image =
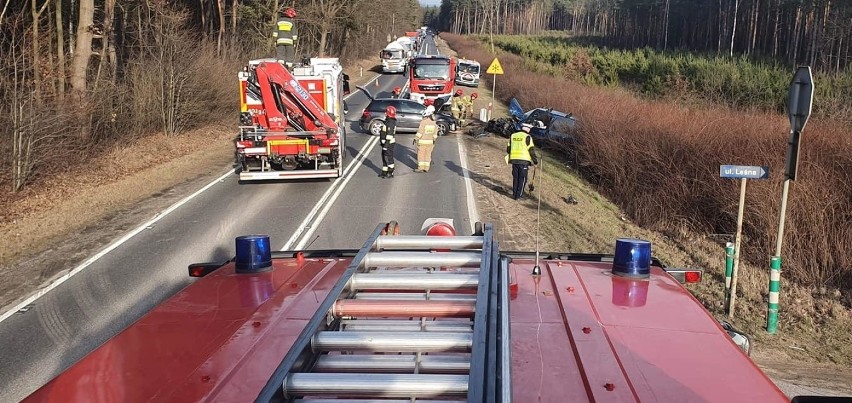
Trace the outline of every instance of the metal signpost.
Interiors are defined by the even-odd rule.
[[[491,101],[488,106],[488,113],[487,120],[490,120],[492,115],[492,110],[495,97],[496,87],[496,75],[500,75],[504,74],[503,69],[500,63],[496,57],[494,59],[486,71],[486,73],[493,75],[492,82],[492,92]]]
[[[814,86],[810,66],[803,66],[798,68],[790,84],[788,95],[788,115],[791,127],[788,143],[787,156],[785,167],[785,177],[783,185],[779,224],[777,233],[775,253],[770,262],[770,274],[769,297],[767,321],[767,331],[771,334],[776,333],[777,329],[780,288],[781,255],[786,208],[790,181],[796,180],[801,135],[812,110]]]
[[[733,266],[731,276],[730,289],[726,281],[726,298],[728,314],[730,318],[734,317],[738,270],[740,252],[742,225],[744,210],[746,186],[748,179],[764,179],[768,178],[768,167],[764,166],[749,166],[727,165],[720,165],[720,178],[727,178],[740,179],[740,193],[737,220],[733,259]]]

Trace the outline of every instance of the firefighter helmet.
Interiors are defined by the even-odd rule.
[[[389,118],[396,118],[396,108],[393,106],[388,106],[386,109],[386,116]]]
[[[431,99],[425,99],[424,101],[424,105],[426,106],[430,106],[433,105],[433,100]]]
[[[478,94],[476,93],[472,93],[471,95],[471,99],[476,99],[478,98]]]
[[[397,87],[394,88],[393,91],[394,94],[399,95],[401,92],[401,88],[397,86]]]
[[[290,18],[295,18],[297,14],[294,8],[290,7],[291,8],[287,8],[284,13],[285,15],[286,16]]]
[[[461,96],[463,95],[463,91],[460,89],[455,92],[456,97],[457,96]]]

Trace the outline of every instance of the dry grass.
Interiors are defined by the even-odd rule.
[[[718,178],[719,166],[725,164],[770,166],[771,180],[749,182],[744,227],[743,257],[753,264],[768,266],[769,257],[773,252],[778,220],[788,124],[785,118],[775,114],[743,112],[711,107],[697,108],[670,102],[654,102],[640,99],[623,90],[592,88],[558,77],[527,72],[523,74],[508,74],[498,79],[498,96],[505,101],[515,96],[526,107],[547,106],[574,113],[581,121],[579,150],[582,175],[642,226],[672,235],[690,232],[709,234],[734,234],[739,190],[739,181]],[[784,269],[787,277],[807,286],[834,288],[847,291],[844,295],[847,306],[852,306],[852,229],[848,224],[852,218],[852,130],[834,122],[815,121],[808,126],[804,137],[798,179],[792,185],[788,204],[785,237]],[[455,49],[481,60],[493,58],[474,41],[446,34]],[[499,54],[501,62],[507,72],[524,71],[522,60],[512,54]]]
[[[615,237],[634,236],[653,241],[655,255],[672,267],[697,267],[705,269],[705,281],[689,290],[716,316],[723,318],[724,252],[722,243],[695,229],[711,230],[695,220],[695,214],[711,214],[724,224],[735,219],[739,183],[717,180],[719,162],[751,165],[779,163],[750,160],[773,151],[783,156],[783,146],[768,140],[784,132],[786,123],[778,117],[713,110],[686,109],[673,104],[644,102],[623,91],[592,90],[575,83],[525,72],[517,75],[519,62],[511,55],[498,55],[507,74],[498,78],[497,92],[500,99],[518,98],[523,106],[549,106],[581,116],[584,136],[596,137],[584,143],[583,172],[592,180],[582,179],[563,162],[562,156],[549,154],[543,165],[541,241],[543,250],[609,252]],[[852,312],[838,289],[804,286],[789,282],[790,269],[785,270],[782,288],[779,334],[773,336],[765,332],[768,286],[768,268],[746,262],[740,264],[737,315],[733,323],[753,336],[758,360],[768,361],[829,363],[852,367]],[[505,195],[511,184],[511,171],[504,165],[505,139],[492,137],[468,141],[468,146],[482,221],[496,221],[503,249],[531,249],[534,245],[535,203],[530,200],[519,204]],[[748,194],[750,205],[746,220],[757,220],[763,215],[771,216],[756,224],[770,233],[774,228],[780,184],[750,180]],[[494,56],[479,49],[477,44],[449,34],[443,34],[457,50],[459,45],[465,55],[488,63]],[[686,209],[672,216],[669,197],[687,198]],[[807,129],[815,133],[809,145],[828,140],[817,122]],[[762,259],[755,244],[743,252],[757,257],[751,260],[769,260],[765,252]],[[804,215],[815,209],[802,208],[801,199],[788,207]],[[803,168],[801,180],[793,185],[793,192],[806,193],[799,187],[812,163]],[[490,95],[486,88],[479,88],[481,106],[487,104]],[[580,201],[578,205],[568,205],[563,198],[570,195]],[[674,160],[696,172],[687,176]],[[747,232],[745,243],[756,242],[755,235]],[[752,142],[748,136],[758,132],[766,132]],[[834,162],[839,169],[848,156]],[[589,158],[606,162],[600,167]],[[627,197],[629,189],[639,196]],[[811,162],[811,152],[802,158]],[[752,152],[742,157],[741,149]],[[727,143],[719,139],[724,136],[730,137]],[[594,169],[607,170],[595,175]],[[598,194],[605,193],[612,201]]]

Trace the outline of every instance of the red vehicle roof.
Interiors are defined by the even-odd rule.
[[[733,343],[719,325],[681,285],[656,266],[649,280],[632,280],[611,275],[609,263],[543,260],[541,277],[531,276],[533,261],[515,258],[510,267],[517,289],[510,302],[513,401],[517,402],[624,401],[691,401],[759,402],[790,401]],[[25,401],[134,402],[144,401],[173,402],[205,401],[240,402],[253,400],[347,266],[350,258],[275,258],[272,271],[258,274],[236,274],[231,263],[185,288],[27,398]]]

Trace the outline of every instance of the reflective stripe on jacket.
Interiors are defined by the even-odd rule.
[[[462,97],[457,96],[453,96],[451,100],[451,109],[454,110],[460,110],[464,109],[464,102],[462,98]]]
[[[438,131],[437,124],[430,118],[424,118],[421,122],[417,133],[415,137],[419,144],[433,144],[435,139],[437,139],[438,135]]]
[[[530,151],[534,146],[533,140],[530,135],[522,131],[512,134],[509,144],[510,153],[509,151],[509,158],[510,162],[516,160],[532,162],[532,157]]]
[[[278,20],[276,25],[278,29],[272,34],[276,38],[276,45],[293,45],[298,38],[297,35],[297,31],[294,23],[291,19],[287,18],[283,18]]]
[[[396,123],[396,119],[386,118],[384,128],[381,132],[380,137],[380,143],[384,145],[387,144],[391,144],[395,143]]]

